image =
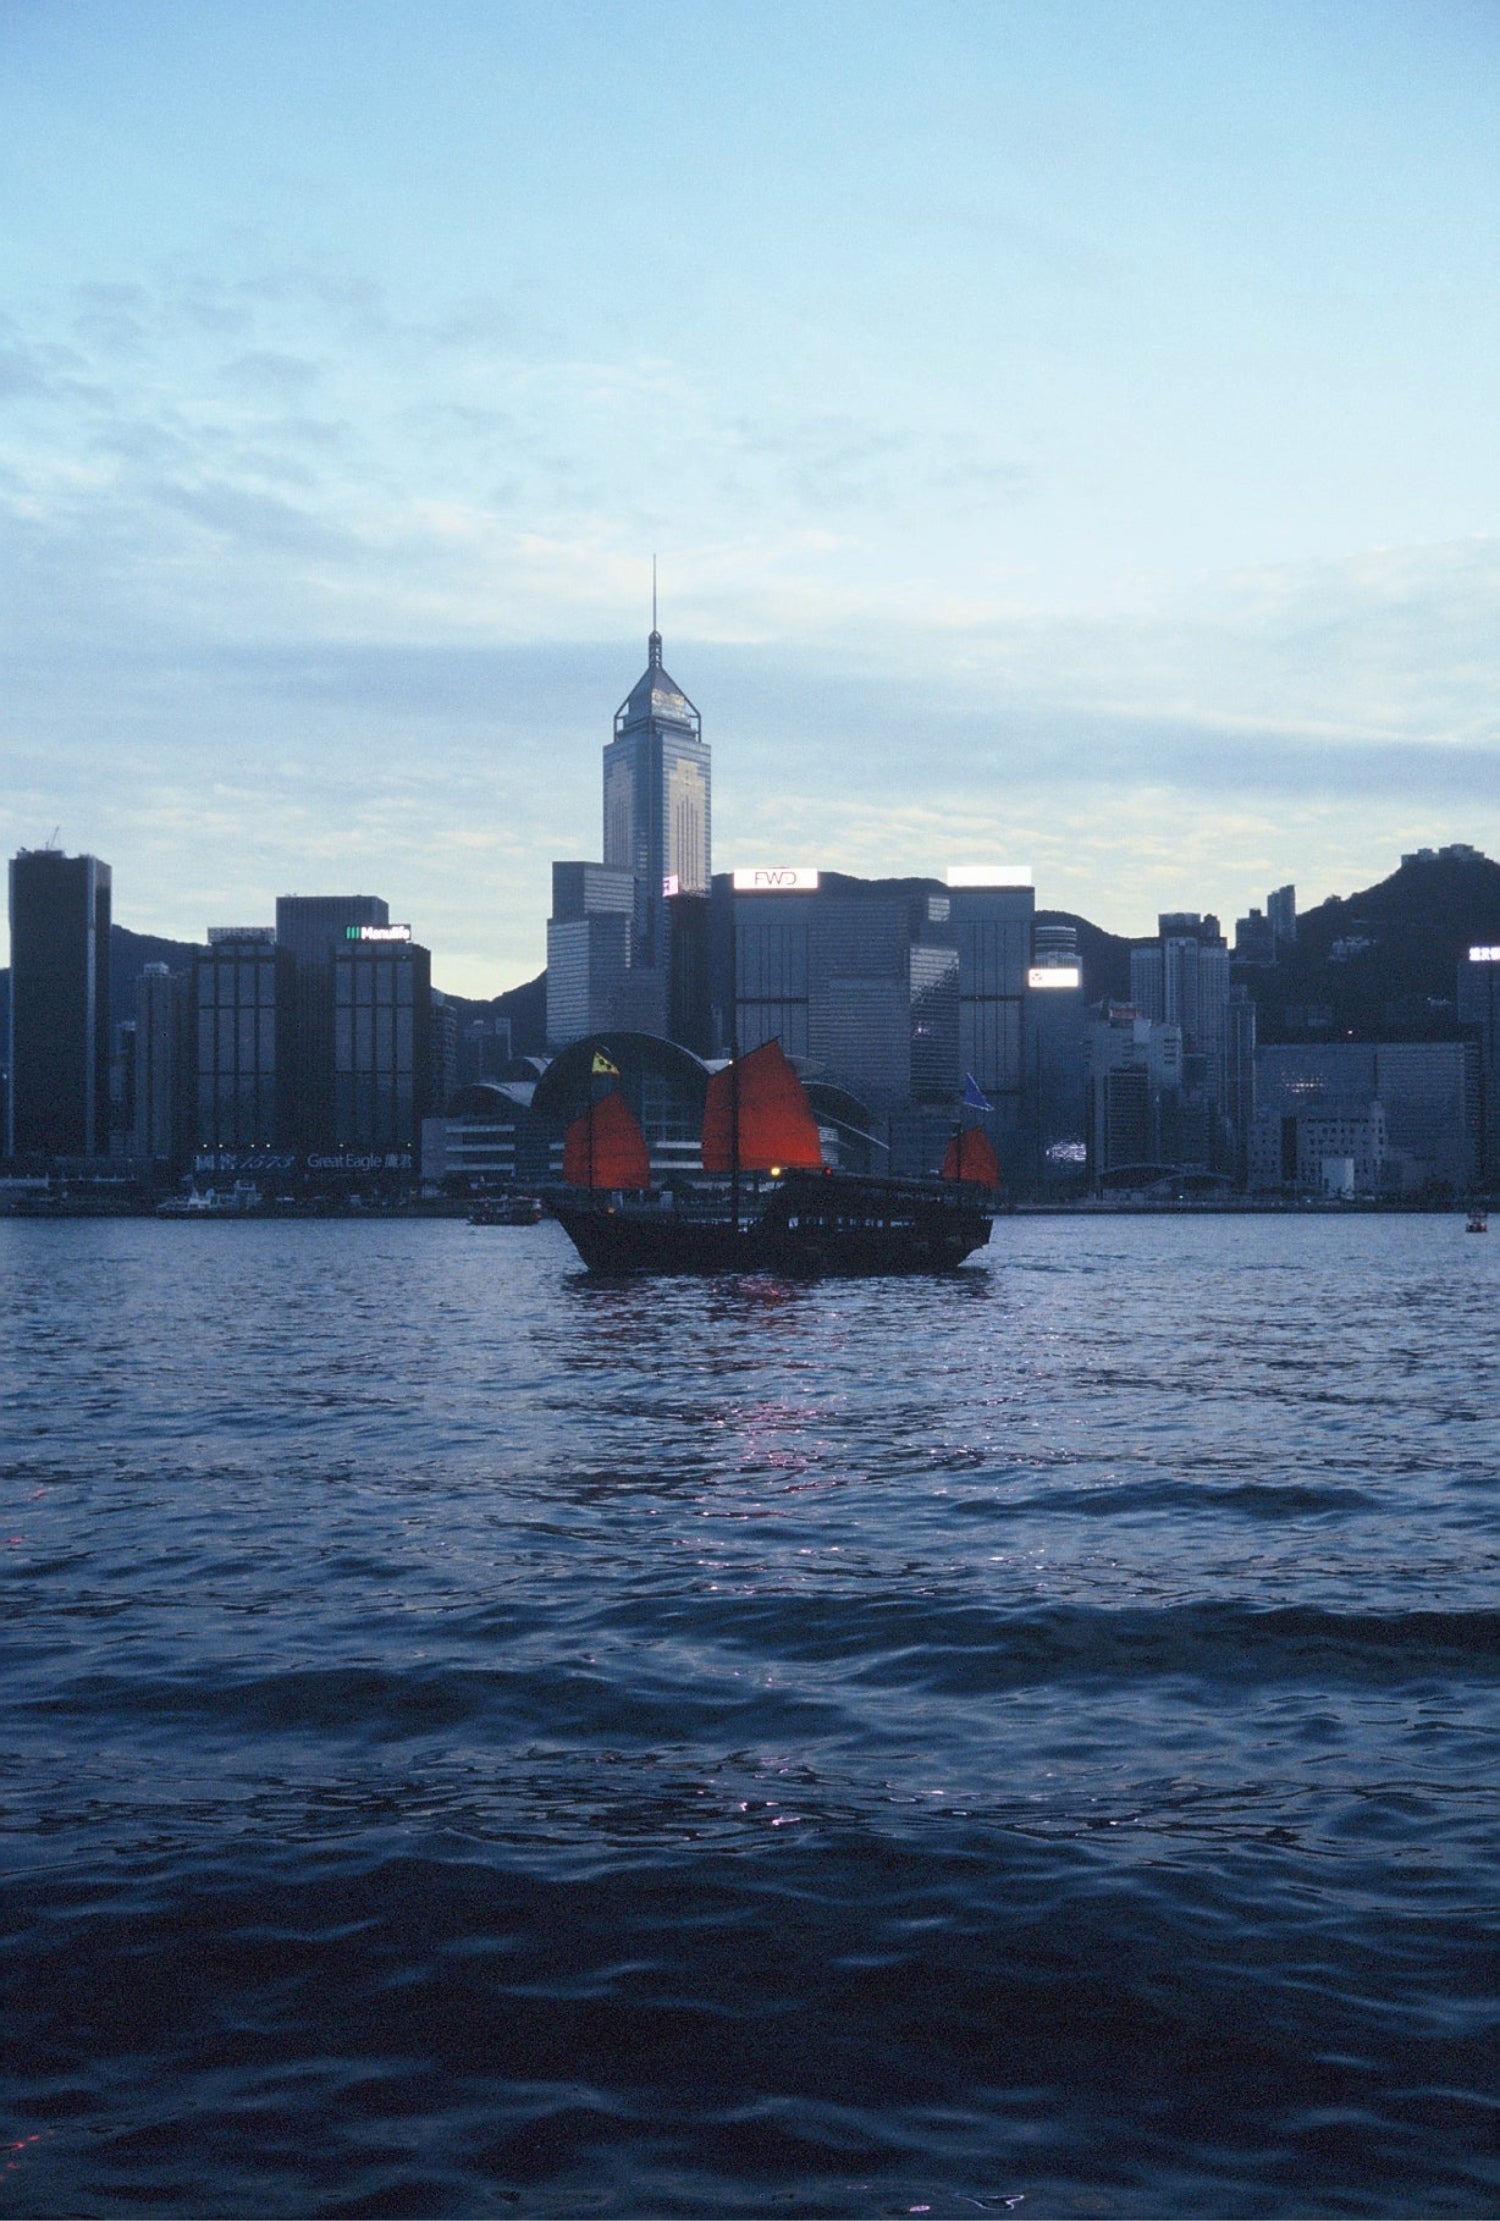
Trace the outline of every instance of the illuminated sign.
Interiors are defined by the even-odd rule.
[[[314,1153],[307,1156],[305,1162],[308,1170],[342,1172],[410,1171],[412,1167],[411,1151],[373,1152],[340,1151],[336,1153]]]
[[[254,1150],[199,1150],[194,1157],[195,1172],[244,1175],[291,1174],[299,1169],[299,1158],[294,1152],[263,1149]],[[408,1150],[383,1152],[341,1151],[334,1153],[312,1153],[300,1161],[308,1171],[329,1172],[412,1171],[412,1153]]]
[[[1033,967],[1028,970],[1027,982],[1029,989],[1078,989],[1081,985],[1081,969],[1076,966],[1055,966],[1051,967]]]
[[[678,896],[681,891],[680,876],[676,874],[666,874],[663,879],[662,890],[664,898],[670,898]]]
[[[409,924],[393,924],[385,926],[369,925],[352,925],[345,928],[346,941],[362,943],[407,943],[412,939],[412,930]]]
[[[1020,865],[979,864],[950,866],[946,875],[948,887],[957,889],[1030,887],[1032,883],[1032,867]]]
[[[240,1151],[220,1150],[201,1151],[195,1154],[194,1170],[201,1173],[247,1174],[292,1173],[296,1171],[298,1160],[294,1152],[261,1149]]]
[[[1469,961],[1476,963],[1500,963],[1500,946],[1480,946],[1469,948]]]
[[[819,871],[804,867],[762,867],[751,869],[736,869],[731,876],[734,892],[801,892],[818,891]]]

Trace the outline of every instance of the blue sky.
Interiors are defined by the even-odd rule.
[[[112,861],[121,920],[178,936],[268,916],[280,891],[377,890],[431,944],[444,985],[492,993],[540,967],[550,857],[598,853],[600,745],[645,653],[651,550],[659,551],[668,666],[698,702],[715,755],[715,860],[922,872],[985,856],[1033,864],[1041,900],[1141,933],[1163,907],[1236,911],[1290,877],[1304,905],[1384,876],[1404,847],[1461,838],[1500,852],[1500,9],[1463,0],[1236,6],[607,4],[191,5],[0,0],[0,527],[4,836],[10,850],[49,835]]]

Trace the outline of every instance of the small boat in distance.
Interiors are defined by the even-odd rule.
[[[528,1226],[538,1224],[544,1216],[544,1206],[540,1197],[527,1193],[487,1197],[477,1199],[467,1216],[470,1226]]]
[[[617,1087],[591,1103],[571,1124],[564,1141],[564,1187],[549,1204],[588,1267],[605,1272],[695,1273],[755,1271],[804,1276],[932,1272],[950,1269],[989,1241],[993,1196],[982,1180],[995,1163],[987,1135],[955,1135],[943,1178],[898,1179],[838,1172],[824,1166],[818,1129],[801,1082],[774,1039],[710,1076],[702,1133],[703,1178],[654,1189],[644,1134]]]
[[[222,1191],[211,1188],[200,1192],[195,1186],[184,1195],[163,1200],[155,1206],[155,1215],[160,1218],[192,1220],[241,1216],[260,1210],[262,1201],[259,1189],[252,1183],[238,1182],[232,1190]]]
[[[1476,1203],[1470,1207],[1465,1231],[1472,1234],[1482,1234],[1488,1232],[1488,1214],[1486,1205]]]

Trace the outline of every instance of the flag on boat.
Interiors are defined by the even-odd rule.
[[[821,1169],[824,1161],[818,1128],[801,1081],[775,1038],[709,1077],[702,1134],[702,1163],[704,1171],[719,1174],[734,1170],[736,1133],[739,1170]]]
[[[962,1096],[962,1102],[964,1107],[988,1113],[992,1107],[972,1073],[967,1071]]]
[[[987,1134],[980,1128],[955,1131],[948,1143],[941,1174],[945,1179],[968,1182],[998,1191],[1002,1183],[996,1152]]]
[[[575,1118],[565,1132],[563,1155],[563,1180],[570,1186],[595,1190],[646,1190],[651,1184],[649,1153],[642,1129],[619,1091],[614,1089]]]
[[[603,1076],[620,1077],[619,1069],[603,1051],[595,1051],[591,1067],[591,1075],[596,1077]]]

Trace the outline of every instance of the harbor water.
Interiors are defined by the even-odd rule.
[[[584,1274],[557,1227],[472,1229],[456,1222],[0,1222],[5,1734],[0,1749],[5,2015],[0,2211],[14,2215],[1466,2215],[1498,2213],[1495,1860],[1500,1748],[1500,1239],[1466,1239],[1461,1216],[1004,1219],[974,1265],[932,1282],[602,1281]]]

